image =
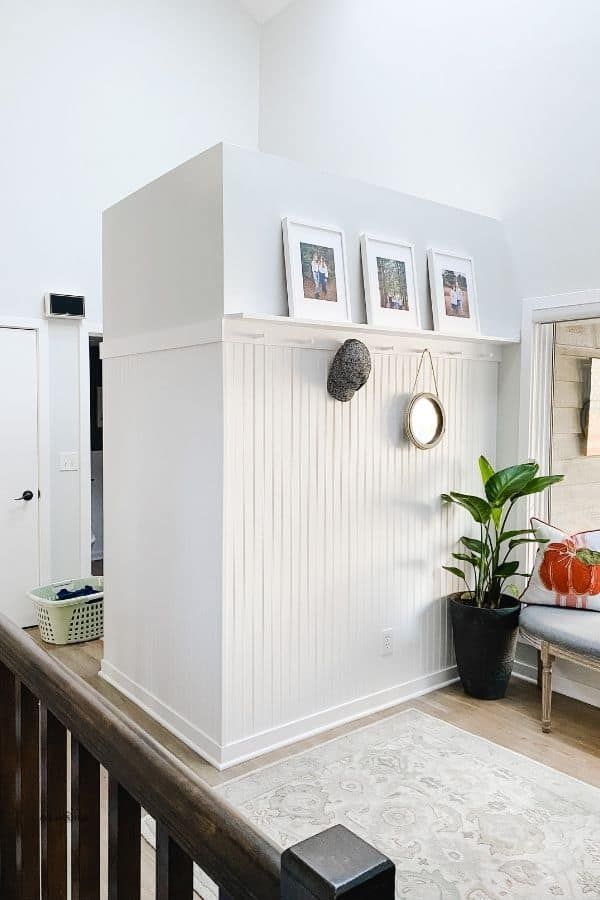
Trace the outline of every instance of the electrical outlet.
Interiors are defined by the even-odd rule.
[[[393,655],[393,632],[392,628],[382,629],[381,638],[381,656]]]

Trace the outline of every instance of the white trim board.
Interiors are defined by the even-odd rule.
[[[325,710],[228,744],[220,745],[202,731],[142,687],[123,674],[110,663],[103,659],[100,672],[101,677],[139,706],[159,723],[220,771],[339,726],[389,708],[442,688],[458,680],[457,668],[453,666]]]
[[[162,329],[151,333],[105,340],[102,346],[102,358],[106,359],[180,349],[214,343],[230,342],[253,343],[274,346],[291,346],[300,348],[334,350],[347,338],[359,338],[368,345],[372,352],[418,354],[428,347],[434,356],[449,356],[501,362],[502,347],[518,343],[518,338],[488,337],[477,334],[470,335],[454,334],[417,329],[395,330],[355,323],[334,323],[306,320],[280,316],[260,316],[245,314],[231,314],[217,320],[213,319],[183,327]]]
[[[89,322],[85,319],[80,322],[79,337],[79,469],[80,495],[80,577],[86,577],[91,574],[92,551],[91,542],[91,451],[89,339],[94,336],[102,337],[103,332],[102,324]]]
[[[589,290],[524,299],[522,313],[519,424],[519,455],[521,459],[536,458],[542,473],[550,472],[552,463],[551,453],[552,381],[554,342],[546,326],[560,322],[600,317],[600,289]],[[550,517],[550,500],[547,492],[541,495],[532,495],[526,499],[525,521],[534,516],[545,519]],[[527,565],[533,566],[534,551],[531,547],[527,555]]]

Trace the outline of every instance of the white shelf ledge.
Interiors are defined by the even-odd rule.
[[[434,355],[453,356],[500,361],[503,346],[519,344],[519,338],[493,337],[478,334],[466,335],[418,329],[398,331],[355,323],[334,323],[299,319],[280,316],[262,316],[245,314],[226,315],[223,320],[223,339],[228,340],[324,349],[333,349],[349,337],[356,337],[363,341],[372,352],[407,353],[419,353],[428,347]]]
[[[335,323],[304,320],[281,316],[262,316],[246,313],[227,315],[221,319],[215,319],[111,340],[107,334],[101,349],[103,359],[178,349],[225,341],[332,351],[337,349],[342,342],[351,337],[359,338],[367,345],[372,353],[420,353],[427,347],[434,356],[453,356],[499,362],[502,357],[502,347],[519,343],[518,339],[472,335],[449,334],[425,330],[396,331],[355,323]]]
[[[360,331],[367,334],[406,337],[424,337],[435,340],[441,339],[498,344],[517,344],[521,341],[518,336],[509,338],[489,336],[478,334],[460,334],[436,331],[427,329],[409,329],[395,330],[373,326],[364,323],[344,322],[340,323],[270,315],[261,316],[256,314],[238,313],[224,316],[224,321],[242,321],[256,323],[265,323],[282,324],[335,332],[348,331]]]

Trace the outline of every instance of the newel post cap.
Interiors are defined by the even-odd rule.
[[[391,860],[342,825],[336,825],[284,851],[281,860],[281,900],[334,900],[338,898],[351,900],[395,900],[395,867]]]

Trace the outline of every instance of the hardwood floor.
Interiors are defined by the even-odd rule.
[[[456,684],[365,718],[339,727],[220,773],[195,754],[121,694],[101,679],[98,673],[102,654],[102,642],[93,642],[69,647],[56,647],[40,644],[49,653],[96,688],[105,698],[125,715],[130,716],[175,754],[197,775],[211,785],[219,784],[296,752],[303,750],[367,724],[395,714],[402,709],[413,707],[596,786],[600,788],[600,710],[561,695],[553,695],[553,730],[551,734],[543,734],[540,727],[541,695],[536,685],[513,677],[506,699],[499,701],[478,701],[465,695],[460,686]],[[154,898],[154,852],[142,840],[142,899]],[[102,806],[106,811],[106,783],[102,781]],[[41,643],[36,629],[31,629],[31,638]],[[103,830],[104,854],[106,838],[106,821],[104,815]],[[102,897],[107,898],[106,885],[102,885]]]

